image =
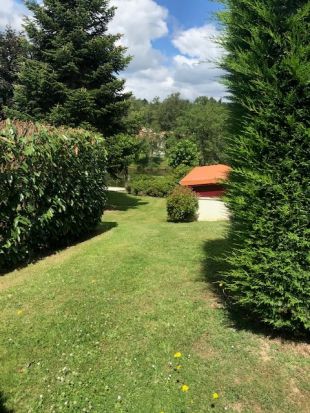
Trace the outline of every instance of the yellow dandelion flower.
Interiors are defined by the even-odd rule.
[[[17,311],[17,315],[22,315],[23,313],[23,309],[22,311],[21,309]]]
[[[218,399],[219,398],[219,394],[215,392],[214,394],[213,392],[213,399]]]
[[[184,392],[188,392],[189,390],[189,386],[185,384],[183,386],[182,384],[181,391]]]
[[[178,370],[179,370],[183,367],[181,365],[177,365],[176,368]]]
[[[182,357],[182,353],[181,352],[177,352],[174,354],[174,358],[181,358]]]

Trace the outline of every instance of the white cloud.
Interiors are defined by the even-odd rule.
[[[168,34],[168,28],[166,20],[168,15],[168,10],[163,7],[158,5],[154,0],[111,0],[111,5],[116,6],[117,8],[114,19],[110,22],[110,32],[123,34],[122,44],[128,48],[129,54],[133,55],[133,59],[129,67],[129,71],[143,70],[147,68],[156,66],[162,62],[164,58],[161,53],[152,47],[152,41]]]
[[[23,17],[27,12],[25,6],[15,0],[0,0],[1,4],[0,13],[0,29],[4,29],[8,25],[17,30],[22,30]]]
[[[171,40],[167,22],[169,15],[168,10],[160,5],[154,0],[110,0],[110,4],[117,7],[114,19],[110,23],[110,32],[124,34],[120,42],[128,48],[128,53],[133,55],[133,60],[123,75],[126,79],[126,89],[132,91],[136,97],[151,99],[157,96],[164,98],[170,93],[179,92],[186,98],[193,99],[201,95],[211,96],[218,98],[225,96],[225,87],[219,83],[218,78],[222,73],[215,63],[223,56],[223,51],[216,42],[220,35],[219,30],[213,24],[207,24],[201,27],[193,27],[189,29],[176,31]],[[17,0],[0,0],[0,30],[10,23],[15,29],[20,30],[22,26],[23,15],[28,13],[27,9]],[[164,37],[171,42],[177,50],[175,56],[166,56],[153,46],[153,41]]]
[[[217,43],[221,32],[212,25],[206,25],[204,26],[191,28],[187,30],[177,32],[172,40],[173,44],[179,53],[170,58],[170,64],[167,66],[159,59],[155,62],[150,63],[146,65],[147,69],[143,68],[133,71],[129,69],[125,74],[127,82],[127,90],[132,90],[137,97],[151,99],[157,96],[163,98],[171,93],[180,92],[185,98],[194,99],[201,95],[213,96],[218,99],[223,98],[226,92],[224,86],[218,81],[223,72],[218,68],[218,63],[224,52]],[[136,54],[136,57],[140,62],[141,58]],[[139,52],[138,48],[134,47],[135,51]],[[118,13],[123,13],[120,9]]]
[[[174,75],[175,84],[185,97],[192,99],[200,95],[205,95],[214,97],[218,99],[224,97],[226,93],[225,87],[220,82],[220,77],[223,73],[218,66],[220,60],[223,56],[224,50],[219,46],[218,42],[221,32],[213,25],[205,25],[201,27],[194,27],[184,31],[179,31],[174,37],[172,42],[181,54],[175,55],[173,59],[175,68]]]
[[[184,31],[177,33],[173,40],[174,45],[182,54],[190,57],[197,58],[208,61],[213,62],[217,61],[223,55],[223,50],[217,43],[220,35],[220,31],[212,24],[208,24],[201,27],[194,27]]]
[[[169,69],[163,66],[160,66],[155,68],[151,68],[137,72],[130,73],[126,74],[126,90],[134,92],[135,96],[141,98],[145,98],[149,100],[153,99],[155,96],[164,97],[173,92],[176,91],[174,85],[174,80],[172,74]]]

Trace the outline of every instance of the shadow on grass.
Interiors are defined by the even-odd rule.
[[[5,405],[6,399],[3,393],[1,391],[0,394],[0,413],[14,413],[12,409],[8,409]]]
[[[242,330],[251,332],[255,334],[262,335],[271,339],[280,339],[280,341],[285,342],[291,341],[294,342],[310,343],[310,341],[305,335],[295,336],[284,331],[276,331],[262,323],[258,321],[256,316],[249,309],[241,308],[233,302],[220,285],[224,278],[224,274],[227,274],[229,270],[229,266],[225,259],[230,253],[232,249],[229,239],[218,239],[207,241],[204,246],[205,260],[203,264],[203,278],[209,285],[209,287],[217,296],[226,309],[230,326],[238,330]]]
[[[73,246],[109,231],[119,225],[115,222],[109,222],[105,221],[105,215],[102,220],[95,229],[75,239],[65,239],[56,246],[51,246],[47,249],[40,249],[36,252],[25,262],[19,263],[14,266],[4,268],[0,268],[0,277],[14,270],[23,268],[30,264],[38,261],[61,251],[69,247]],[[113,210],[126,211],[133,208],[137,208],[141,205],[147,204],[147,202],[141,200],[141,198],[129,195],[125,193],[112,192],[108,192],[108,194],[106,210]]]
[[[75,245],[81,242],[86,241],[94,237],[102,234],[109,231],[118,226],[119,225],[115,222],[101,221],[95,229],[79,239],[73,244],[70,245]]]
[[[41,249],[34,253],[27,261],[8,268],[0,269],[0,276],[17,269],[21,269],[32,263],[34,263],[49,256],[59,252],[69,247],[73,246],[109,231],[119,225],[115,222],[109,222],[105,221],[105,216],[103,216],[103,221],[99,223],[95,229],[73,240],[65,239],[61,243],[56,246],[51,246],[47,249]],[[138,208],[139,206],[149,204],[146,202],[141,200],[141,198],[124,193],[112,192],[111,190],[108,194],[106,210],[111,210],[126,211],[133,208]]]
[[[3,276],[8,273],[14,270],[19,270],[26,267],[27,265],[35,263],[49,256],[51,256],[62,251],[66,249],[87,241],[93,238],[111,230],[119,225],[115,222],[111,222],[101,221],[94,230],[88,232],[77,238],[73,240],[69,240],[65,239],[58,245],[54,247],[52,246],[46,249],[42,249],[35,252],[33,254],[27,261],[22,263],[18,263],[17,265],[2,269],[0,269],[0,276]]]
[[[138,208],[139,206],[148,204],[148,202],[142,201],[141,198],[124,193],[110,191],[108,194],[107,205],[106,209],[109,210],[128,211],[126,210]]]

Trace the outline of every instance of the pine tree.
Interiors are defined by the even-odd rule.
[[[122,129],[122,118],[126,114],[128,106],[127,98],[131,95],[123,92],[124,80],[118,79],[118,75],[127,65],[130,59],[125,56],[125,49],[117,45],[120,35],[112,35],[107,32],[108,26],[114,14],[114,8],[109,7],[109,0],[44,0],[42,5],[33,0],[28,0],[26,4],[34,16],[26,21],[25,28],[31,44],[31,59],[26,59],[23,63],[20,71],[18,84],[15,89],[14,100],[14,110],[11,114],[24,118],[29,118],[46,121],[58,125],[81,126],[95,129],[107,135],[115,134]]]
[[[26,40],[21,34],[16,32],[8,26],[4,31],[0,33],[0,119],[2,116],[2,106],[10,105],[13,95],[13,84],[17,81],[18,65],[19,59],[26,54]]]
[[[232,268],[225,279],[226,290],[231,293],[236,303],[244,307],[262,321],[276,328],[302,331],[310,329],[310,127],[310,2],[306,0],[226,0],[227,9],[222,18],[227,31],[222,43],[228,52],[223,66],[227,72],[227,83],[231,93],[233,128],[229,151],[230,162],[233,169],[228,187],[228,203],[232,214],[231,237],[233,249],[228,260]]]

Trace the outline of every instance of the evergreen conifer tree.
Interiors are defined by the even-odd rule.
[[[18,67],[19,59],[26,54],[26,39],[21,34],[14,31],[11,27],[7,27],[4,31],[0,33],[0,119],[2,116],[2,106],[10,105],[13,95],[13,86],[17,79]]]
[[[110,7],[108,0],[45,0],[40,4],[33,0],[25,1],[33,16],[26,21],[25,28],[31,44],[31,59],[27,59],[23,62],[14,96],[14,110],[11,114],[19,117],[45,121],[58,125],[81,126],[95,129],[107,135],[115,134],[122,129],[122,119],[127,111],[129,94],[123,92],[124,82],[116,76],[127,66],[130,59],[125,56],[125,49],[116,44],[120,36],[107,33],[108,25],[114,14],[114,8]]]
[[[227,72],[227,81],[232,97],[233,130],[229,151],[230,162],[233,169],[228,187],[228,202],[232,215],[231,237],[234,248],[228,260],[232,268],[225,279],[225,286],[237,303],[256,315],[257,318],[275,328],[302,331],[310,329],[310,124],[310,2],[306,0],[225,0],[227,8],[223,15],[226,32],[223,42],[227,52],[223,66]]]

